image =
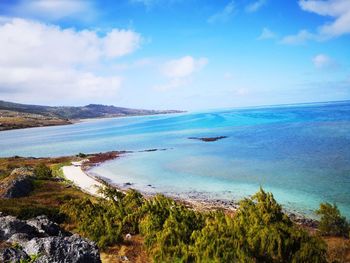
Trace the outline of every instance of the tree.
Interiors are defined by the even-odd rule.
[[[346,219],[346,218],[342,216],[336,204],[331,205],[330,203],[321,203],[319,208],[316,212],[317,214],[321,216],[321,217],[318,228],[319,230],[322,235],[326,235],[341,236],[348,237],[349,233],[349,224]]]

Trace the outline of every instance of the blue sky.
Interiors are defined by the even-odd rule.
[[[350,0],[235,0],[228,1],[216,0],[111,0],[107,1],[69,0],[0,0],[0,99],[26,103],[56,105],[82,105],[90,103],[99,103],[138,108],[199,110],[203,109],[258,105],[291,103],[350,99]]]

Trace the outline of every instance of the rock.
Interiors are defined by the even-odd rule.
[[[95,243],[83,238],[78,235],[73,235],[69,237],[54,237],[38,238],[34,238],[26,243],[23,247],[25,252],[30,255],[41,255],[39,262],[48,262],[52,263],[57,262],[75,263],[82,262],[97,263],[101,262],[98,249]]]
[[[188,139],[197,140],[203,141],[206,142],[215,142],[215,141],[227,138],[229,136],[219,136],[215,137],[188,137]]]
[[[78,235],[74,235],[61,229],[57,224],[51,221],[45,216],[40,216],[26,221],[24,220],[20,220],[12,216],[5,216],[0,212],[0,241],[19,244],[19,248],[7,248],[0,251],[0,258],[10,258],[10,262],[19,262],[18,258],[23,257],[24,259],[30,255],[36,255],[39,257],[33,261],[37,263],[60,262],[70,263],[87,262],[92,262],[90,263],[100,262],[99,251],[95,243],[83,238]],[[0,260],[0,262],[7,262],[4,260]]]
[[[15,198],[27,196],[33,189],[33,185],[32,180],[33,173],[31,170],[24,168],[17,168],[12,171],[12,173],[7,178],[3,179],[0,183],[0,197],[5,198]]]
[[[19,220],[12,216],[1,216],[0,219],[0,239],[1,241],[5,241],[9,240],[12,236],[16,234],[17,235],[16,239],[20,238],[24,240],[25,241],[40,235],[36,228],[27,224],[25,221]]]
[[[68,236],[71,234],[63,230],[55,223],[51,221],[44,215],[31,219],[26,221],[28,225],[29,225],[33,227],[40,233],[46,236]]]
[[[0,249],[0,262],[7,263],[19,263],[24,261],[25,260],[29,261],[30,259],[30,258],[24,251],[19,248],[11,248],[13,247],[9,248]]]

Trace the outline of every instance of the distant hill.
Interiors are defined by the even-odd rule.
[[[172,110],[154,110],[134,109],[96,104],[91,104],[79,107],[63,106],[51,106],[31,105],[9,102],[0,100],[0,130],[20,128],[31,127],[55,125],[65,124],[69,124],[71,120],[94,118],[119,117],[128,116],[151,115],[158,114],[179,113],[182,111]]]

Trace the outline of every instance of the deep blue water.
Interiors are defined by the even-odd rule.
[[[37,128],[0,132],[0,156],[20,155],[25,156],[54,156],[114,150],[129,150],[136,151],[154,148],[166,148],[166,151],[146,152],[135,152],[113,161],[107,162],[92,171],[108,178],[121,185],[127,182],[133,183],[132,187],[149,192],[164,192],[191,195],[195,192],[203,193],[210,198],[240,199],[257,191],[260,185],[273,192],[276,198],[288,209],[311,215],[321,201],[336,202],[344,214],[350,218],[350,101],[344,102],[237,109],[179,114],[94,120],[67,126]],[[223,135],[229,137],[212,143],[187,139],[192,136],[210,137]]]

